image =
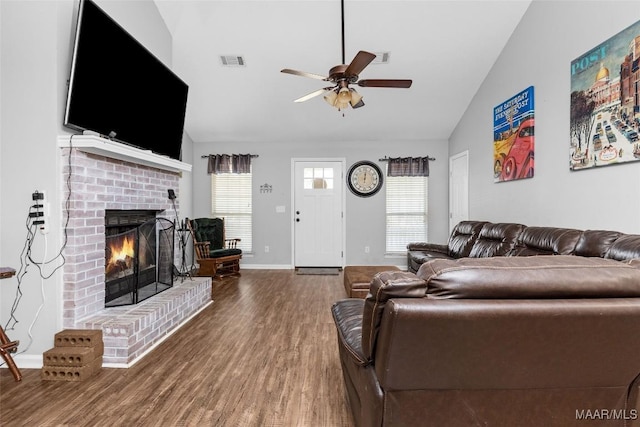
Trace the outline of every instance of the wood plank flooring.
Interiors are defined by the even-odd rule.
[[[24,377],[21,383],[15,383],[8,369],[0,369],[0,425],[39,426],[252,426],[278,427],[285,426],[340,427],[353,425],[345,394],[330,306],[335,301],[345,297],[341,276],[297,276],[293,270],[242,270],[242,276],[214,283],[212,304],[130,369],[107,369],[83,382],[40,381],[40,370],[22,370]]]

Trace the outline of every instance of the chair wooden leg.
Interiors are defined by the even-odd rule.
[[[19,341],[10,341],[8,337],[0,325],[0,355],[5,361],[7,365],[15,380],[16,381],[21,381],[22,375],[19,369],[12,358],[11,353],[15,352],[19,344]]]

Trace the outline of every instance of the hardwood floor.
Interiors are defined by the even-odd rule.
[[[15,383],[8,369],[0,369],[0,425],[59,426],[289,426],[336,427],[352,425],[339,362],[335,329],[330,312],[331,303],[345,297],[341,276],[297,276],[293,270],[242,270],[242,276],[214,283],[212,304],[130,369],[105,369],[83,382],[40,381],[40,370],[22,370],[24,377],[21,383]]]

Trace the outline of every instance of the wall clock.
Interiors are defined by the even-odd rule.
[[[351,192],[360,197],[368,197],[374,195],[381,189],[383,182],[383,175],[381,170],[377,164],[369,161],[360,161],[353,164],[350,168],[347,174],[347,184]]]

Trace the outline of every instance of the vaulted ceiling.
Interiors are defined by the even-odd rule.
[[[327,76],[330,68],[342,62],[341,0],[295,0],[281,1],[155,0],[173,38],[173,69],[190,87],[185,129],[195,142],[234,141],[298,141],[302,142],[349,141],[447,140],[528,7],[531,0],[410,0],[345,0],[345,56],[348,63],[360,49],[375,53],[389,52],[389,62],[384,64],[371,63],[360,75],[360,79],[413,79],[410,89],[356,88],[363,97],[364,107],[340,112],[326,103],[321,95],[300,104],[293,100],[328,85],[327,82],[281,73],[281,69],[288,68]],[[242,56],[245,66],[224,66],[220,56]],[[513,64],[513,72],[526,64]]]

